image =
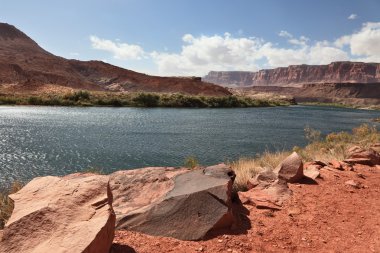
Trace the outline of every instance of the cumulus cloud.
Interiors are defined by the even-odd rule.
[[[354,20],[357,19],[358,15],[356,14],[352,14],[348,16],[349,21],[350,20]]]
[[[281,47],[270,42],[266,42],[262,39],[252,37],[248,38],[242,37],[234,37],[230,34],[226,33],[222,36],[218,35],[208,36],[203,35],[198,37],[188,34],[184,35],[182,39],[184,44],[180,53],[154,52],[151,55],[159,70],[159,74],[166,75],[203,75],[212,70],[245,70],[254,71],[264,67],[276,67],[300,64],[326,64],[335,61],[349,59],[348,55],[342,49],[332,46],[327,42],[320,42],[310,45],[307,37],[303,36],[296,38],[287,31],[282,31],[277,35],[287,38],[288,43],[294,47],[287,48]]]
[[[142,47],[138,45],[128,44],[126,43],[114,42],[110,40],[98,38],[97,36],[90,36],[90,40],[92,45],[92,48],[112,53],[114,58],[116,59],[125,60],[138,60],[143,58],[145,54],[145,53]]]
[[[337,39],[334,44],[339,48],[343,48],[344,46],[348,46],[353,57],[354,57],[358,60],[365,61],[380,61],[380,22],[377,23],[369,22],[363,24],[362,29],[350,35],[343,36]]]
[[[192,34],[185,34],[182,38],[184,44],[180,53],[153,52],[151,55],[158,67],[160,74],[173,75],[186,75],[191,74],[202,75],[206,73],[210,70],[233,70],[256,69],[255,60],[261,57],[257,53],[257,49],[261,43],[261,39],[251,38],[233,38],[230,33],[225,33],[223,36],[219,35],[207,36],[203,35],[195,38]]]
[[[378,23],[366,23],[362,25],[361,29],[351,34],[342,36],[334,41],[312,41],[305,36],[295,36],[285,30],[278,32],[279,36],[286,39],[287,45],[280,45],[260,38],[238,35],[234,36],[229,33],[221,35],[203,35],[183,34],[182,39],[182,46],[180,52],[171,52],[166,50],[149,52],[145,52],[141,46],[107,40],[92,36],[91,40],[93,48],[110,52],[117,59],[134,59],[149,58],[157,68],[156,74],[165,75],[196,75],[201,76],[206,74],[211,70],[237,70],[254,71],[264,68],[282,67],[290,65],[303,64],[327,64],[331,62],[349,60],[370,62],[375,61],[380,61],[380,22]]]

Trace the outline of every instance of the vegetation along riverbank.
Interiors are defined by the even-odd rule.
[[[227,96],[209,96],[187,95],[176,93],[126,93],[104,92],[92,92],[80,90],[63,94],[57,93],[33,95],[35,94],[0,94],[0,105],[29,105],[52,106],[101,106],[124,107],[179,107],[202,108],[230,108],[253,107],[286,106],[295,104],[294,100],[290,99],[259,99],[246,96],[231,95]]]

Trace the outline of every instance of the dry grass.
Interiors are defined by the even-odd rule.
[[[251,158],[243,157],[238,160],[231,163],[230,164],[236,174],[236,180],[235,178],[234,188],[237,190],[246,190],[247,181],[254,176],[260,172],[266,169],[274,170],[277,166],[279,164],[288,156],[292,153],[287,151],[271,153],[267,151],[261,155],[255,158]]]
[[[371,126],[367,124],[364,124],[348,132],[331,133],[322,139],[319,131],[305,127],[305,138],[309,139],[309,144],[305,147],[294,147],[292,151],[295,151],[303,158],[304,162],[319,160],[327,162],[333,160],[344,160],[347,156],[347,150],[352,146],[356,145],[367,148],[373,144],[380,142],[380,133],[375,126]],[[267,151],[260,156],[253,158],[241,158],[238,160],[230,163],[236,174],[234,189],[243,191],[247,189],[247,181],[261,171],[265,169],[275,169],[291,152],[286,151],[271,153]]]
[[[5,225],[7,221],[11,215],[14,208],[14,204],[13,202],[9,197],[10,194],[15,193],[21,189],[23,185],[20,182],[17,181],[13,182],[9,190],[8,190],[4,192],[0,192],[0,229],[4,228]]]

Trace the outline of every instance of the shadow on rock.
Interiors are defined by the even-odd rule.
[[[311,178],[305,176],[297,182],[300,184],[315,185],[319,185],[317,184],[319,183]]]
[[[247,232],[251,227],[251,222],[248,216],[250,212],[249,211],[242,203],[236,193],[236,195],[233,199],[232,204],[232,210],[234,218],[234,222],[232,226],[230,228],[214,229],[208,232],[204,239],[205,240],[207,240],[212,239],[221,235],[236,235],[247,234]]]
[[[113,245],[112,243],[112,246],[110,250],[110,253],[136,253],[136,251],[132,248],[131,247],[126,245],[122,245],[114,243]]]

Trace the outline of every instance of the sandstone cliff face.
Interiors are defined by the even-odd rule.
[[[18,91],[39,91],[43,85],[54,85],[58,87],[104,91],[134,91],[178,93],[209,95],[222,96],[231,94],[228,90],[222,87],[216,85],[203,82],[198,78],[160,77],[147,75],[118,67],[99,61],[84,61],[70,60],[56,56],[44,50],[35,42],[25,34],[13,26],[5,23],[0,23],[0,89],[2,85],[12,85]]]
[[[371,83],[380,82],[380,63],[345,62],[334,62],[327,65],[292,65],[287,67],[265,70],[261,70],[257,72],[250,72],[230,71],[220,72],[212,71],[203,78],[204,81],[227,86],[235,85],[238,86],[300,86],[306,83],[314,83],[333,82],[337,83],[341,82],[350,83]]]

